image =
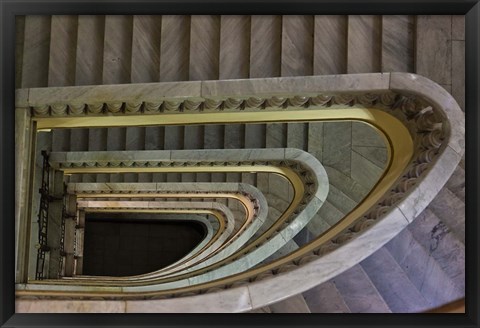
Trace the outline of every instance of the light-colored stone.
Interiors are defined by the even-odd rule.
[[[281,60],[282,20],[280,16],[268,15],[253,15],[251,18],[251,29],[250,52],[250,72],[249,76],[252,78],[264,78],[280,76]]]
[[[424,209],[433,199],[443,186],[446,181],[453,171],[457,164],[460,160],[460,156],[448,146],[439,157],[435,166],[426,174],[424,178],[408,196],[407,198],[400,202],[397,206],[411,223]]]
[[[220,16],[210,15],[191,15],[190,30],[190,51],[189,74],[189,80],[193,81],[200,80],[214,80],[219,78],[219,69],[220,25]]]
[[[316,15],[314,18],[315,22],[314,41],[314,47],[313,70],[315,75],[340,74],[346,73],[347,69],[347,61],[346,57],[347,49],[347,15]]]
[[[391,311],[373,284],[360,265],[355,265],[355,266],[339,275],[333,279],[334,284],[341,294],[344,301],[352,313],[390,313]]]
[[[365,15],[348,15],[348,28],[347,71],[349,74],[356,73],[381,72],[381,16]]]
[[[414,16],[402,15],[384,15],[382,18],[382,49],[381,53],[382,65],[381,70],[384,72],[412,72],[414,69],[414,60],[413,56],[414,46],[414,28],[415,20]]]
[[[202,82],[202,97],[248,96],[251,95],[264,96],[282,95],[283,94],[290,95],[296,92],[306,93],[333,92],[345,91],[356,92],[366,91],[373,92],[388,89],[390,76],[388,72],[379,74],[360,74],[317,76],[291,77],[271,78],[267,80],[263,79],[234,80],[228,81],[206,81]]]
[[[362,267],[368,275],[393,313],[403,313],[420,312],[429,309],[431,304],[427,301],[417,288],[411,283],[403,270],[399,266],[385,248],[381,249],[361,263]]]
[[[313,74],[313,42],[314,20],[313,16],[309,15],[284,15],[282,18],[282,35],[281,76],[305,76]]]
[[[17,299],[15,302],[15,312],[18,313],[124,313],[126,309],[126,301],[105,301],[83,300],[29,300]]]
[[[249,78],[250,43],[250,16],[244,15],[222,15],[220,18],[220,38],[219,71],[219,79]]]
[[[132,45],[131,76],[131,81],[134,83],[156,82],[160,81],[159,77],[160,71],[160,52],[162,16],[156,15],[135,15],[133,18]]]
[[[440,84],[451,84],[451,38],[452,16],[446,15],[418,15],[416,21],[416,38],[415,71],[417,74],[422,75]]]
[[[162,312],[169,313],[200,313],[211,312],[209,313],[242,312],[252,309],[247,287],[238,287],[238,288],[202,295],[201,297],[196,296],[159,300],[133,301],[126,301],[126,313],[158,313]]]
[[[289,298],[281,302],[270,305],[270,310],[271,308],[272,313],[311,313],[311,312],[302,295],[301,294]]]
[[[465,111],[465,47],[465,41],[452,41],[452,95],[455,99],[462,110]]]

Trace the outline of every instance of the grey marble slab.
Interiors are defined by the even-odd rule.
[[[251,31],[250,16],[244,15],[222,15],[220,18],[220,31],[219,64],[219,78],[222,79],[248,78],[250,69],[250,39]]]
[[[311,313],[309,308],[305,301],[304,297],[300,293],[300,295],[293,296],[281,302],[273,304],[269,306],[273,314],[274,313]]]
[[[368,124],[361,122],[352,122],[352,145],[355,146],[383,147],[384,149],[386,146],[384,139],[378,131]]]
[[[356,180],[363,186],[368,189],[371,189],[376,183],[380,177],[383,171],[383,169],[379,167],[369,160],[352,150],[351,155],[352,162],[351,173],[352,179]]]
[[[282,20],[280,16],[276,15],[251,15],[251,22],[250,56],[250,68],[249,77],[254,78],[264,78],[280,76],[281,62],[282,27]]]
[[[451,34],[452,20],[450,15],[418,15],[416,22],[416,45],[415,63],[416,73],[424,76],[440,84],[451,84]]]
[[[160,54],[161,34],[162,16],[158,15],[135,15],[133,18],[132,47],[131,82],[135,83],[160,82],[159,76],[160,72]]]
[[[107,15],[105,18],[105,30],[104,47],[103,70],[102,80],[103,84],[118,84],[131,82],[132,48],[133,26],[133,16],[121,15]]]
[[[380,147],[353,146],[352,145],[352,150],[366,159],[367,159],[374,164],[379,168],[383,170],[387,167],[386,166],[388,158],[388,153],[386,148]]]
[[[352,123],[348,122],[330,122],[324,123],[323,140],[323,150],[322,157],[324,165],[331,166],[345,174],[350,176],[351,166],[351,155],[350,150],[352,143],[352,139],[351,135],[352,131]]]
[[[347,15],[314,15],[314,44],[313,71],[315,75],[340,74],[346,73],[347,69]]]
[[[78,15],[78,22],[76,48],[76,60],[75,81],[75,85],[79,86],[84,85],[94,85],[102,83],[103,55],[105,24],[105,16],[101,15]]]
[[[303,293],[304,298],[310,309],[312,313],[351,313],[342,296],[332,281],[328,281],[313,288]]]
[[[45,300],[41,301],[37,300],[17,300],[15,303],[15,312],[20,313],[124,313],[126,306],[125,301],[103,301],[65,300]]]
[[[355,265],[355,266],[339,275],[333,279],[333,282],[340,293],[345,303],[352,313],[390,313],[391,311],[374,285],[360,265]]]
[[[347,68],[347,73],[358,73],[381,72],[381,16],[365,15],[348,15],[348,29]]]
[[[465,41],[452,41],[452,91],[452,95],[455,99],[462,110],[465,111]]]
[[[432,306],[424,297],[408,278],[405,272],[400,268],[398,264],[391,255],[384,247],[363,261],[361,265],[393,313],[405,313],[420,312],[428,309]]]
[[[282,18],[282,39],[281,62],[281,76],[305,76],[313,74],[313,45],[314,17],[310,15],[284,15]]]
[[[381,55],[382,65],[381,70],[384,72],[414,72],[414,56],[413,58],[414,48],[415,16],[407,15],[384,15],[382,18],[382,27],[381,31],[382,35],[382,48]]]
[[[51,18],[51,36],[49,60],[48,85],[51,86],[69,86],[75,84],[75,65],[77,34],[77,17],[72,15],[53,15]]]
[[[220,28],[220,16],[216,15],[192,15],[190,23],[190,48],[189,71],[189,80],[193,81],[202,80],[214,80],[219,78]]]
[[[50,47],[51,16],[29,15],[31,16],[25,17],[25,25],[24,46],[23,50],[21,88],[46,87],[48,84],[49,55]]]
[[[187,81],[189,78],[190,36],[190,16],[184,15],[162,15],[160,45],[160,81],[164,82],[175,81]]]

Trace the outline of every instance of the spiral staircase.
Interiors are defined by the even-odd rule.
[[[17,220],[16,269],[16,312],[179,312],[330,313],[423,312],[463,298],[465,293],[465,170],[463,162],[464,52],[463,16],[26,16],[17,20],[16,76]],[[202,223],[206,232],[202,241],[180,260],[156,271],[125,277],[83,275],[84,239],[88,231],[88,215],[115,213],[157,222],[179,219]]]

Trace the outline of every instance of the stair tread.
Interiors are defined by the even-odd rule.
[[[189,79],[190,81],[201,80],[215,80],[219,78],[219,59],[220,37],[220,17],[215,15],[195,15],[191,17],[190,44]]]
[[[382,72],[414,72],[414,57],[413,59],[414,45],[415,22],[413,16],[405,15],[384,15],[382,18],[382,52],[381,59],[382,67]]]
[[[303,293],[303,296],[309,308],[312,313],[349,313],[351,312],[335,285],[332,281],[328,281],[317,286]]]
[[[381,16],[367,15],[348,15],[348,35],[347,58],[347,73],[351,74],[358,73],[362,73],[381,72],[381,62],[380,58],[381,54],[380,48],[381,30]]]
[[[339,291],[343,299],[350,310],[355,313],[387,313],[391,312],[388,306],[383,299],[374,285],[360,265],[355,265],[355,266],[332,279],[336,287]]]
[[[452,230],[463,244],[465,243],[465,203],[446,187],[442,188],[429,205],[428,208],[430,210],[443,222]]]
[[[134,15],[133,20],[131,66],[131,83],[142,83],[157,82],[159,81],[160,67],[160,48],[162,15]]]
[[[403,270],[384,246],[376,252],[360,263],[363,269],[369,277],[393,313],[419,312],[430,308],[430,304],[423,296],[409,279]]]
[[[77,16],[71,15],[53,15],[51,18],[51,35],[49,61],[48,85],[57,87],[64,86],[71,86],[75,84],[75,72],[76,68],[75,64],[77,36]]]
[[[107,15],[105,18],[105,29],[104,46],[102,84],[112,84],[131,83],[131,76],[132,54],[133,20],[132,16],[122,15]]]
[[[23,65],[22,74],[22,79],[21,88],[47,87],[48,83],[49,56],[50,48],[51,16],[43,16],[36,15],[25,17],[24,43],[22,65]]]
[[[105,17],[101,15],[80,15],[78,18],[78,32],[77,41],[76,60],[75,85],[91,85],[102,84],[103,60],[104,35],[105,29]]]
[[[296,295],[288,298],[280,302],[274,303],[269,306],[273,314],[274,313],[311,313],[311,312],[302,295]]]
[[[251,20],[250,60],[250,78],[259,78],[276,77],[280,76],[281,62],[282,28],[282,20],[281,16],[275,15],[252,15]]]
[[[220,32],[219,79],[231,79],[248,78],[249,75],[250,34],[250,16],[246,15],[222,15],[220,18]]]
[[[385,246],[389,251],[392,256],[404,271],[409,279],[416,287],[433,308],[449,302],[463,296],[465,292],[460,290],[442,268],[436,260],[423,245],[418,242],[409,229],[404,230]],[[439,284],[443,285],[441,289],[437,288]]]
[[[346,56],[347,52],[346,46],[347,36],[347,15],[316,15],[315,17],[313,70],[315,75],[345,74],[347,70],[347,60]]]

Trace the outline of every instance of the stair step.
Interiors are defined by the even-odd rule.
[[[383,172],[383,168],[381,168],[376,165],[371,161],[354,151],[351,151],[351,161],[352,165],[351,170],[351,175],[352,179],[358,181],[361,185],[370,190],[376,183],[380,177]]]
[[[52,132],[52,148],[51,148],[53,152],[60,152],[69,151],[70,147],[70,130],[64,129],[53,129]]]
[[[78,15],[78,30],[76,56],[75,85],[93,85],[102,84],[103,58],[104,39],[105,29],[105,16],[99,15]]]
[[[388,306],[383,299],[374,285],[360,265],[355,265],[355,266],[339,275],[334,278],[333,281],[335,285],[349,309],[354,313],[389,313],[391,312]]]
[[[131,83],[142,83],[157,82],[159,81],[160,67],[160,53],[162,16],[156,15],[135,15],[133,18],[132,46],[131,75]]]
[[[382,18],[382,41],[381,56],[382,72],[414,72],[414,59],[413,55],[414,51],[415,21],[414,16],[404,15],[384,15]]]
[[[264,124],[246,124],[245,127],[245,141],[244,139],[245,148],[265,148],[266,134],[266,125]]]
[[[266,148],[282,148],[286,147],[287,143],[287,125],[283,123],[272,123],[266,125],[266,137],[265,135],[266,143]]]
[[[345,214],[349,213],[358,203],[348,197],[348,196],[338,189],[337,189],[335,185],[333,185],[333,181],[331,182],[330,183],[329,192],[327,196],[327,200],[341,212]]]
[[[351,149],[352,141],[351,137],[352,133],[352,122],[325,122],[323,126],[323,138],[322,161],[323,166],[331,166],[349,177],[352,168],[351,161]]]
[[[335,186],[338,190],[344,194],[349,198],[355,202],[360,202],[367,194],[369,190],[361,185],[356,181],[333,168],[325,165],[325,169],[329,178],[329,183]]]
[[[233,79],[248,78],[250,69],[249,65],[250,45],[250,16],[244,15],[222,15],[220,18],[220,42],[219,65],[219,79]]]
[[[303,293],[303,296],[312,314],[313,313],[349,313],[351,312],[335,285],[332,281],[328,281],[317,286]]]
[[[145,146],[145,127],[127,127],[125,130],[126,135],[125,138],[125,150],[144,150]],[[124,176],[124,182],[139,182],[139,173],[125,173]]]
[[[426,77],[437,83],[444,85],[451,85],[451,31],[452,21],[450,15],[418,15],[416,18],[416,31],[415,73]]]
[[[426,249],[429,254],[452,281],[455,286],[464,294],[465,292],[465,246],[457,238],[434,213],[427,208],[423,213],[419,216],[409,225],[408,229],[412,234],[416,241],[420,243]]]
[[[103,73],[102,78],[103,84],[114,84],[131,83],[132,49],[133,17],[125,15],[107,15],[105,19],[104,53],[103,64]]]
[[[449,229],[451,229],[460,241],[465,245],[465,203],[447,188],[443,187],[428,207]]]
[[[49,62],[51,22],[51,16],[32,15],[32,16],[25,16],[25,29],[22,66],[23,64],[21,88],[47,87],[48,85]]]
[[[367,15],[348,15],[348,37],[347,60],[347,73],[351,74],[360,73],[364,73],[381,72],[381,16]]]
[[[286,15],[282,17],[282,35],[281,76],[304,76],[313,74],[313,43],[314,19],[312,15]]]
[[[323,161],[323,132],[324,122],[314,122],[312,123],[308,123],[307,149],[307,151],[321,162]]]
[[[57,87],[64,86],[71,86],[75,84],[75,73],[76,67],[75,63],[76,53],[77,31],[77,16],[69,15],[53,15],[51,18],[51,35],[49,61],[48,86],[53,86]]]
[[[275,260],[287,255],[291,253],[299,248],[295,241],[292,239],[286,243],[279,249],[274,253],[261,262],[264,263],[270,263]]]
[[[253,15],[251,18],[250,68],[250,78],[258,78],[277,77],[281,75],[281,60],[282,38],[282,17],[273,15]]]
[[[187,81],[189,77],[189,63],[190,41],[190,16],[180,15],[164,15],[161,19],[160,61],[160,82],[175,81]]]
[[[248,313],[272,313],[271,309],[267,306],[268,307],[264,307],[252,310],[247,312]]]
[[[200,80],[215,80],[219,78],[220,26],[220,17],[212,15],[195,15],[191,17],[190,43],[189,80],[193,81]]]
[[[404,271],[410,280],[416,287],[432,307],[436,307],[463,296],[463,293],[457,289],[451,280],[436,261],[422,244],[418,242],[409,229],[405,229],[385,246],[389,251],[392,256]],[[440,284],[442,288],[437,288]]]
[[[311,230],[308,229],[308,225],[302,229],[298,234],[293,237],[293,239],[299,247],[301,247],[305,245],[311,241],[316,238],[316,235],[309,231]],[[325,225],[328,230],[329,225]]]
[[[464,201],[465,199],[465,170],[460,165],[455,168],[455,169],[452,175],[447,182],[445,186],[461,200]]]
[[[269,305],[272,313],[311,313],[310,309],[306,303],[304,297],[300,294],[301,295],[296,295],[274,304]]]
[[[386,248],[383,247],[360,263],[363,269],[369,277],[393,313],[403,313],[420,312],[429,309],[431,305],[418,290],[415,286],[409,279],[407,275],[395,260]]]
[[[345,74],[347,71],[347,47],[346,43],[347,39],[347,30],[348,24],[347,16],[343,15],[316,15],[314,18],[314,47],[313,70],[315,75]]]
[[[295,148],[303,150],[307,150],[308,146],[308,123],[287,123],[287,147],[291,148]]]

